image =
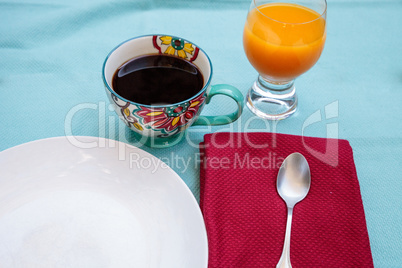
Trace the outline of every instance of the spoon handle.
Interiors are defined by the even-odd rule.
[[[276,267],[277,268],[291,268],[290,255],[290,242],[291,228],[292,220],[293,208],[289,207],[287,209],[287,220],[285,237],[283,249],[281,257]]]

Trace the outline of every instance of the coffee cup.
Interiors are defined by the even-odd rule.
[[[134,135],[138,141],[150,147],[163,148],[178,144],[185,136],[186,131],[190,126],[203,125],[220,125],[232,123],[239,118],[243,110],[243,96],[237,88],[227,84],[211,85],[213,70],[212,63],[205,51],[192,42],[182,38],[169,35],[146,35],[127,40],[115,47],[108,55],[103,64],[102,75],[106,93],[118,116],[128,127],[134,131]],[[205,105],[209,103],[214,95],[224,95],[235,101],[237,108],[235,112],[224,115],[204,116],[200,114]]]

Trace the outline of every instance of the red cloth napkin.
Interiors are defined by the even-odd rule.
[[[311,172],[311,188],[306,198],[295,206],[293,213],[290,252],[292,267],[373,267],[372,258],[359,185],[354,164],[352,149],[347,140],[317,138],[271,133],[216,133],[206,135],[200,146],[201,162],[200,182],[201,186],[200,203],[203,213],[207,230],[209,246],[209,267],[275,267],[282,252],[286,223],[286,205],[276,192],[276,179],[279,167],[286,156],[294,152],[302,153],[308,161]]]

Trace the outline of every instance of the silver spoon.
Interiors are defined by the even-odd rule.
[[[292,153],[284,160],[279,170],[277,180],[277,190],[282,199],[284,200],[287,206],[287,220],[286,231],[282,255],[276,267],[279,268],[291,268],[290,255],[290,240],[291,228],[293,209],[296,204],[305,198],[309,191],[311,182],[310,170],[307,161],[301,153]]]

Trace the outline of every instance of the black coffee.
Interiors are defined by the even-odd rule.
[[[112,82],[112,86],[115,92],[121,96],[136,103],[150,105],[167,104],[171,104],[183,101],[190,98],[198,93],[202,88],[204,83],[202,74],[194,64],[176,57],[164,55],[147,55],[132,59],[123,64],[114,74]]]

